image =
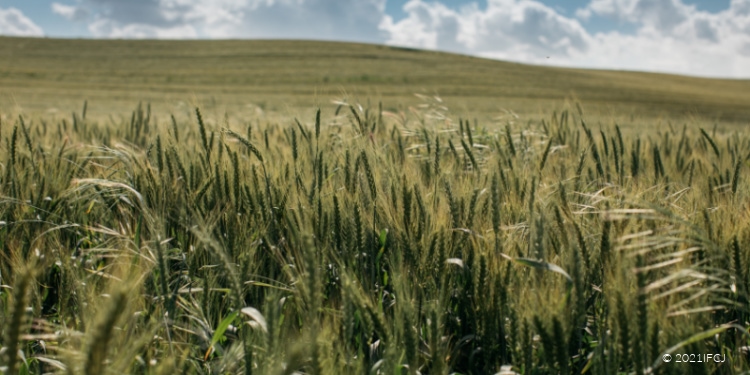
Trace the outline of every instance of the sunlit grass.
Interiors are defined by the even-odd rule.
[[[305,373],[460,374],[677,373],[740,373],[747,370],[748,262],[748,189],[745,176],[750,147],[748,133],[718,131],[695,124],[626,134],[617,126],[591,125],[581,106],[548,112],[543,121],[512,117],[489,123],[462,120],[449,111],[450,101],[424,96],[425,105],[403,113],[341,102],[300,121],[238,123],[195,108],[189,116],[155,120],[147,106],[139,106],[127,120],[104,123],[89,119],[84,111],[54,123],[36,115],[3,122],[0,197],[0,317],[2,328],[2,365],[7,373],[144,373],[148,374]],[[726,355],[725,363],[663,363],[662,354],[711,353]]]

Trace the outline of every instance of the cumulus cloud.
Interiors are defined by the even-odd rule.
[[[52,3],[51,7],[54,13],[62,16],[67,19],[71,21],[82,21],[88,18],[89,12],[84,8],[80,7],[70,6],[58,3]]]
[[[30,19],[23,14],[20,10],[11,7],[6,9],[0,8],[0,35],[13,36],[43,36],[43,30]]]
[[[651,34],[660,37],[666,37],[689,42],[702,41],[717,44],[730,44],[735,37],[750,39],[750,0],[732,0],[728,9],[717,13],[713,13],[696,10],[695,6],[683,4],[681,0],[592,0],[588,6],[577,11],[579,17],[586,19],[593,15],[614,18],[634,24],[638,26],[640,34]]]
[[[87,21],[89,31],[93,37],[102,38],[197,38],[198,34],[189,14],[189,7],[180,0],[161,1],[157,0],[130,0],[126,1],[108,0],[79,0],[74,5],[58,3],[52,3],[52,11],[57,14],[71,21]]]
[[[750,77],[750,61],[747,56],[750,45],[750,0],[733,0],[727,10],[715,13],[701,11],[678,0],[593,0],[585,7],[576,11],[576,17],[568,17],[536,0],[488,0],[485,8],[474,5],[455,10],[450,9],[438,2],[411,0],[404,7],[407,17],[396,22],[386,15],[380,27],[390,34],[386,42],[391,44],[453,51],[495,58],[535,63],[600,68],[657,71],[709,76],[736,77]],[[592,17],[603,17],[635,25],[635,34],[624,34],[618,31],[594,33],[587,31],[584,26]]]
[[[420,0],[411,0],[403,7],[408,17],[396,22],[386,15],[380,27],[389,33],[388,44],[447,50],[521,60],[544,57],[553,54],[567,56],[574,50],[583,52],[588,49],[588,34],[577,20],[566,18],[553,9],[537,1],[489,0],[485,9],[481,9],[475,4],[456,10],[452,10],[439,3],[430,3]]]
[[[615,18],[636,25],[638,30],[634,36],[623,36],[616,33],[601,33],[594,36],[596,50],[611,54],[613,48],[628,47],[627,52],[612,56],[625,58],[630,69],[647,70],[655,69],[663,71],[712,76],[743,77],[750,77],[750,61],[744,49],[750,42],[750,0],[732,0],[728,9],[714,13],[697,10],[694,6],[685,4],[680,0],[592,0],[590,4],[576,13],[583,18],[594,16]],[[601,61],[600,65],[607,66],[608,61]]]
[[[691,5],[686,5],[680,0],[592,0],[586,7],[577,11],[577,15],[582,18],[589,18],[593,14],[615,18],[625,21],[639,23],[647,27],[651,27],[663,31],[669,31],[689,18],[691,14],[695,13],[695,7]]]

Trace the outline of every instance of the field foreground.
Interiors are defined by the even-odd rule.
[[[139,107],[126,122],[103,123],[87,119],[84,111],[52,123],[35,116],[3,121],[0,130],[0,323],[3,347],[0,364],[7,373],[262,374],[490,374],[741,373],[749,370],[750,226],[746,177],[750,133],[676,126],[641,134],[624,134],[619,127],[592,127],[578,108],[549,114],[541,121],[511,120],[498,128],[447,116],[440,102],[409,113],[384,113],[381,108],[341,105],[297,122],[241,125],[221,118],[208,120],[195,108],[191,119],[154,122],[147,107]],[[684,354],[713,354],[693,363],[678,363]]]

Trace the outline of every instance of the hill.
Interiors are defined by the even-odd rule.
[[[491,118],[510,110],[520,114],[546,114],[578,99],[582,102],[587,114],[633,122],[661,118],[676,122],[689,119],[746,124],[750,118],[750,81],[709,79],[661,74],[558,68],[526,65],[451,54],[375,45],[329,42],[295,41],[211,41],[77,40],[19,38],[0,38],[0,108],[3,112],[46,113],[77,108],[87,99],[92,114],[128,113],[140,101],[150,101],[156,111],[174,112],[197,103],[203,107],[218,106],[233,114],[243,114],[250,110],[292,114],[347,97],[352,101],[382,101],[388,109],[420,102],[413,94],[439,95],[455,113]]]

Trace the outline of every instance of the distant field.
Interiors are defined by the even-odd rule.
[[[495,118],[510,110],[523,115],[543,115],[580,100],[590,118],[619,121],[626,128],[654,119],[675,122],[694,120],[722,123],[747,124],[750,118],[750,81],[704,79],[670,75],[542,67],[496,61],[451,54],[363,44],[301,41],[149,41],[0,38],[0,108],[3,112],[46,113],[64,112],[67,117],[70,108],[80,108],[84,100],[89,100],[89,117],[107,117],[114,113],[128,114],[141,100],[151,102],[156,113],[188,113],[194,104],[220,115],[225,111],[235,116],[275,113],[281,115],[310,115],[314,107],[328,105],[332,99],[347,99],[351,102],[381,101],[388,110],[420,103],[415,93],[440,96],[455,115],[473,115],[483,120]]]

